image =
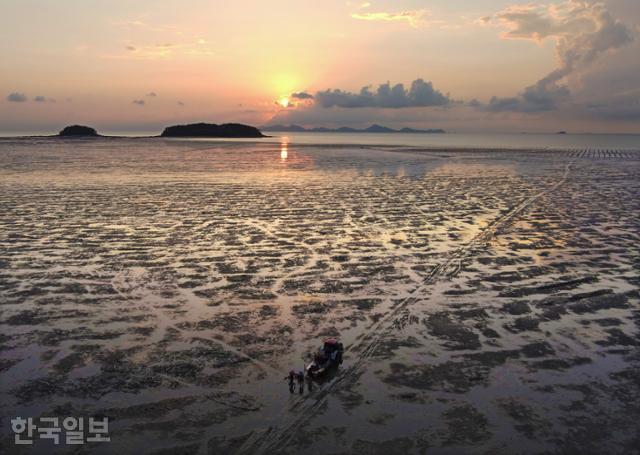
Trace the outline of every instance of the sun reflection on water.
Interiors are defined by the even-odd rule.
[[[282,140],[280,150],[280,157],[282,161],[286,160],[288,156],[288,137],[283,137]]]

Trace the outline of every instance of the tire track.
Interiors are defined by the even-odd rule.
[[[564,172],[560,179],[545,189],[529,197],[500,217],[475,236],[466,244],[448,254],[443,262],[435,266],[423,281],[390,310],[388,314],[370,327],[368,333],[346,350],[358,353],[358,357],[348,368],[341,370],[339,374],[318,391],[313,397],[296,402],[283,417],[284,423],[279,427],[270,427],[264,432],[254,431],[236,453],[250,453],[254,454],[277,453],[287,445],[298,429],[312,419],[325,402],[325,398],[342,385],[354,382],[364,370],[365,366],[378,347],[381,341],[394,327],[400,316],[426,287],[435,283],[441,278],[450,278],[460,271],[462,262],[473,255],[480,246],[489,242],[501,228],[539,199],[563,185],[567,180],[573,160],[565,166]],[[453,265],[455,267],[451,272],[447,273]]]

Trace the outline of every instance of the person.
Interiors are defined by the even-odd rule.
[[[304,389],[304,375],[303,371],[297,371],[291,369],[287,377],[284,378],[288,381],[290,393],[293,393],[295,389],[295,383],[297,382],[299,389],[299,393],[302,394]]]
[[[288,378],[288,381],[290,393],[293,393],[294,391],[294,383],[296,376],[296,374],[294,370],[290,370],[290,371],[287,378],[286,376],[285,379],[286,381]]]
[[[316,354],[315,353],[314,360],[318,366],[320,366],[324,365],[327,360],[327,355],[324,349],[320,349]]]
[[[297,380],[299,388],[299,393],[302,395],[304,391],[304,375],[303,371],[299,371],[297,374]]]

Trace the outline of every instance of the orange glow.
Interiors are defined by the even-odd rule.
[[[289,106],[290,104],[289,98],[287,97],[281,97],[277,102],[281,107],[285,108]]]

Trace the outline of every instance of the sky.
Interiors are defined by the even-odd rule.
[[[640,133],[640,0],[554,0],[546,2],[503,0],[288,1],[122,0],[0,0],[0,132],[54,132],[71,123],[89,124],[104,132],[159,132],[165,125],[198,121],[248,123],[256,126],[279,124],[364,127],[376,123],[394,127],[435,128],[464,132],[555,132]]]

